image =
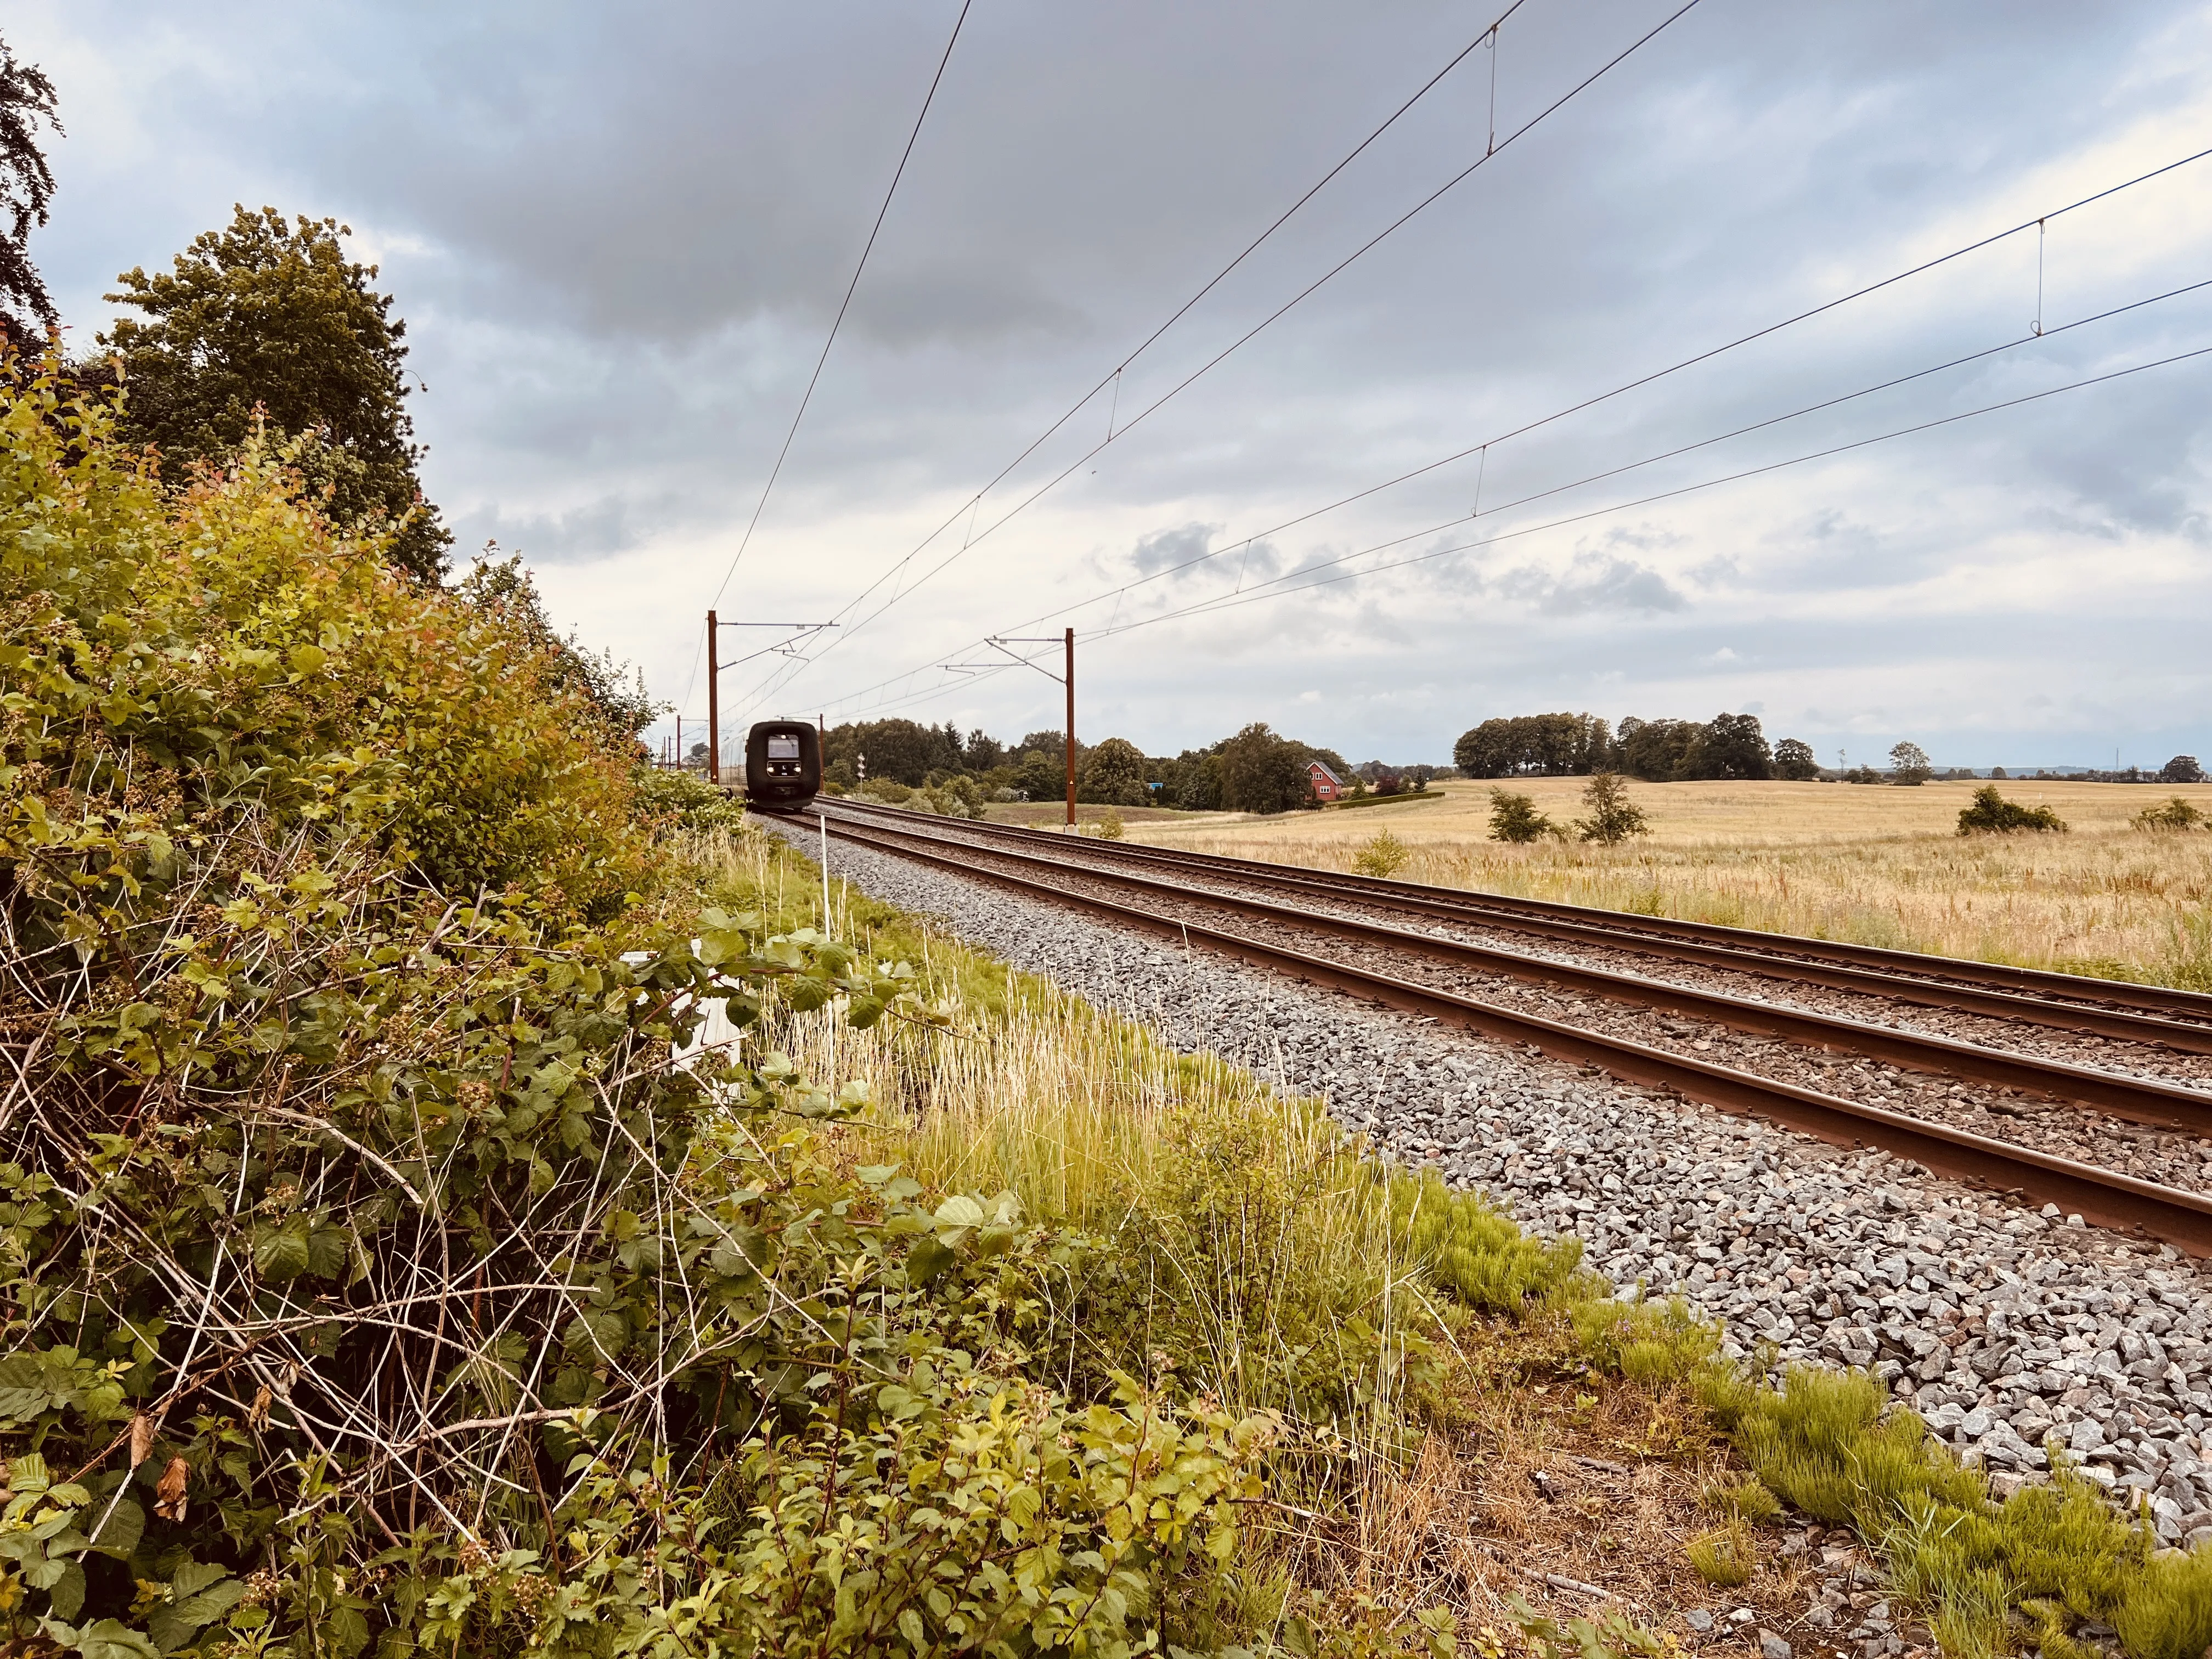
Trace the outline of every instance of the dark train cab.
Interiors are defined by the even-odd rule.
[[[822,767],[818,734],[814,724],[800,721],[766,721],[753,725],[748,734],[744,753],[747,805],[761,811],[786,811],[803,809],[814,799],[821,786]]]

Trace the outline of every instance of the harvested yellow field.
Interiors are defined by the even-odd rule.
[[[1945,781],[1910,787],[1790,782],[1629,784],[1651,833],[1614,847],[1549,839],[1522,847],[1488,840],[1491,783],[1457,781],[1432,787],[1444,799],[1259,818],[1219,816],[1129,824],[1132,841],[1348,872],[1362,846],[1385,830],[1410,850],[1401,879],[2028,966],[2212,989],[2212,832],[2141,831],[2130,819],[2177,795],[2212,813],[2212,786],[2142,786],[2012,781],[1998,784],[2008,799],[2055,808],[2070,832],[1957,836],[1956,820],[1974,785]],[[1565,828],[1581,811],[1582,779],[1523,779],[1505,783]]]

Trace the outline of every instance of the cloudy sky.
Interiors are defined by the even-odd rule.
[[[785,468],[740,561],[735,556],[950,35],[960,3],[196,3],[15,0],[5,37],[58,82],[65,120],[53,222],[31,245],[81,346],[105,324],[115,273],[160,263],[241,202],[342,218],[408,319],[427,483],[466,554],[490,539],[527,555],[561,622],[642,667],[654,692],[702,717],[702,615],[843,626],[724,673],[726,716],[903,714],[1009,734],[1058,724],[1058,689],[1027,668],[982,674],[986,637],[1079,631],[1079,730],[1173,752],[1257,720],[1359,758],[1437,759],[1480,718],[1556,708],[1689,718],[1740,709],[1856,763],[1910,736],[1944,764],[2149,763],[2212,750],[2212,522],[2207,516],[2212,356],[2212,157],[2061,214],[2058,210],[2212,147],[2212,7],[2149,0],[1780,6],[1753,1],[1529,0],[1121,374],[1135,348],[1487,27],[1495,12],[1419,0],[1359,4],[974,0]],[[1740,338],[2021,225],[1989,246],[1739,346]],[[1246,334],[1461,173],[1460,181],[1249,339]],[[785,637],[750,628],[726,636],[726,657]]]

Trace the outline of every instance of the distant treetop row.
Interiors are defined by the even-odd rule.
[[[1791,737],[1770,744],[1756,715],[1722,713],[1708,722],[1626,718],[1615,732],[1606,720],[1588,714],[1562,713],[1490,719],[1462,734],[1454,747],[1454,760],[1460,775],[1472,778],[1586,775],[1613,771],[1653,782],[1698,780],[1825,779],[1861,783],[1922,784],[1938,775],[1923,749],[1909,740],[1893,745],[1886,772],[1863,764],[1850,769],[1821,768],[1809,744]],[[2206,781],[2195,757],[2178,755],[2160,771],[2085,775],[2099,780],[2185,783]]]

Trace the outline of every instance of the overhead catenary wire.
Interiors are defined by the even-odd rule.
[[[2208,147],[1995,233],[1986,234],[1939,255],[1594,394],[1444,456],[1334,500],[1264,529],[1077,602],[1032,617],[1014,626],[1028,626],[1102,600],[1123,589],[1163,580],[1245,546],[1248,541],[1268,538],[1472,457],[1486,454],[1490,447],[1523,436],[1888,289],[2034,228],[2040,234],[2049,222],[2212,157]],[[920,667],[886,678],[839,701],[849,701],[925,671]],[[2078,320],[2073,327],[2118,313],[2114,312]],[[799,668],[817,661],[827,652],[800,660]],[[2005,349],[2025,342],[2014,339],[1991,350]]]
[[[1547,520],[1540,524],[1521,526],[1455,545],[1426,550],[1420,553],[1364,569],[1343,572],[1320,580],[1299,582],[1299,579],[1316,575],[1406,542],[1439,533],[1471,521],[1468,519],[1455,520],[1382,543],[1374,544],[1336,558],[1310,564],[1267,580],[1249,592],[1236,592],[1212,596],[1183,606],[1101,629],[1088,637],[1093,643],[1164,623],[1207,615],[1353,580],[1431,562],[1458,553],[1477,550],[1504,542],[1583,523],[1614,514],[1632,510],[1777,471],[1869,447],[1874,445],[1942,428],[2166,367],[2212,356],[2211,345],[2134,365],[1964,411],[1916,423],[1760,465],[1735,471],[1718,477]],[[866,712],[879,714],[936,697],[951,688],[947,685],[935,685],[883,700]],[[856,701],[867,694],[864,691],[849,697],[829,700],[825,707],[833,708]],[[2209,282],[2173,291],[2179,295],[2211,285]],[[1620,468],[1592,477],[1607,477],[1629,468]],[[2060,330],[2048,330],[2041,338],[2055,337]],[[1844,399],[1832,399],[1817,407],[1826,407]],[[878,684],[886,685],[896,683],[888,680]],[[1540,493],[1555,495],[1557,489]],[[1772,425],[1771,420],[1758,425]],[[2066,325],[2069,328],[2081,325],[2078,323]],[[1298,581],[1298,586],[1285,586]],[[2136,307],[2118,308],[2124,311]],[[1895,380],[1884,386],[1900,383]],[[1507,510],[1502,507],[1492,511]],[[1560,489],[1577,487],[1570,484]]]
[[[1107,441],[1092,447],[1022,500],[984,530],[926,572],[915,582],[894,595],[890,599],[847,629],[840,637],[841,641],[866,628],[896,604],[922,586],[957,560],[964,556],[970,548],[986,539],[1052,490],[1085,465],[1106,447],[1108,444],[1126,434],[1216,368],[1272,325],[1365,255],[1463,182],[1498,155],[1501,154],[1510,145],[1540,125],[1649,43],[1699,3],[1699,0],[1686,0],[1684,3],[1667,17],[1580,82],[1559,96],[1502,141],[1494,141],[1483,156],[1462,170],[1374,235],[1266,317],[1170,388],[1126,423],[1122,423]],[[842,620],[863,600],[925,551],[950,523],[957,521],[957,512],[952,517],[933,531],[918,544],[898,560],[843,609],[836,613]],[[1023,454],[1000,472],[975,499],[980,500],[981,495],[986,495],[1032,453],[1076,411],[1072,410],[1024,451]],[[757,702],[773,694],[788,678],[788,673],[777,677],[773,677],[749,694],[752,701]],[[1491,32],[1486,30],[1485,36],[1480,37],[1452,61],[1455,64],[1479,46]],[[1391,123],[1386,122],[1383,128],[1379,128],[1359,148],[1364,149],[1370,143]],[[817,660],[835,648],[834,643],[813,658],[805,659],[809,662]],[[1453,66],[1449,64],[1428,84],[1432,86]],[[1518,3],[1500,17],[1500,23],[1511,15],[1512,10],[1518,9]],[[1330,178],[1352,158],[1347,155],[1345,161],[1331,171]],[[1420,96],[1417,94],[1415,100],[1409,100],[1397,113],[1401,114]],[[1087,403],[1089,397],[1096,397],[1099,387],[1094,387],[1084,401]],[[1196,297],[1201,297],[1205,290],[1201,290],[1200,296],[1196,296],[1182,308],[1188,311],[1189,304],[1196,304]],[[1164,325],[1152,337],[1156,339],[1167,325]],[[1219,276],[1207,285],[1209,289],[1220,280]],[[966,511],[969,502],[963,501],[960,511]],[[1298,205],[1315,192],[1310,191]],[[1390,119],[1394,121],[1398,118],[1395,114]],[[1074,407],[1079,410],[1083,404],[1079,404]],[[1352,154],[1356,155],[1359,152],[1356,149]],[[1239,263],[1244,256],[1239,255]],[[1222,276],[1228,274],[1225,269]],[[1315,190],[1321,188],[1317,184]],[[1123,368],[1127,366],[1126,360]]]
[[[1256,592],[1241,596],[1226,596],[1125,623],[1092,636],[1095,641],[1185,617],[1232,608],[1432,561],[1437,558],[1578,523],[1843,454],[2191,361],[2212,356],[2212,346],[2204,346],[1966,410],[1628,501],[1510,531],[1455,548],[1436,549],[1366,570],[1351,572],[1273,593]],[[1275,577],[1261,586],[1271,586],[1342,564],[1364,555],[1352,555]]]
[[[963,0],[897,164],[801,398],[748,523],[722,578],[708,603],[709,609],[719,602],[745,553],[797,434],[910,159],[974,0]],[[699,664],[695,656],[691,683],[696,684]]]
[[[1111,369],[988,481],[976,493],[836,613],[841,619],[925,550],[965,512],[970,515],[970,531],[963,550],[974,541],[972,518],[984,498],[1105,389],[1113,386],[1117,404],[1120,376],[1146,352],[1302,210],[1332,181],[1394,126],[1474,52],[1496,39],[1497,33],[1528,0],[1511,0],[1507,8],[1308,188],[1258,234],[1156,326]],[[754,701],[776,688],[770,683],[755,690]],[[1108,442],[1114,437],[1113,417],[1109,413]]]

